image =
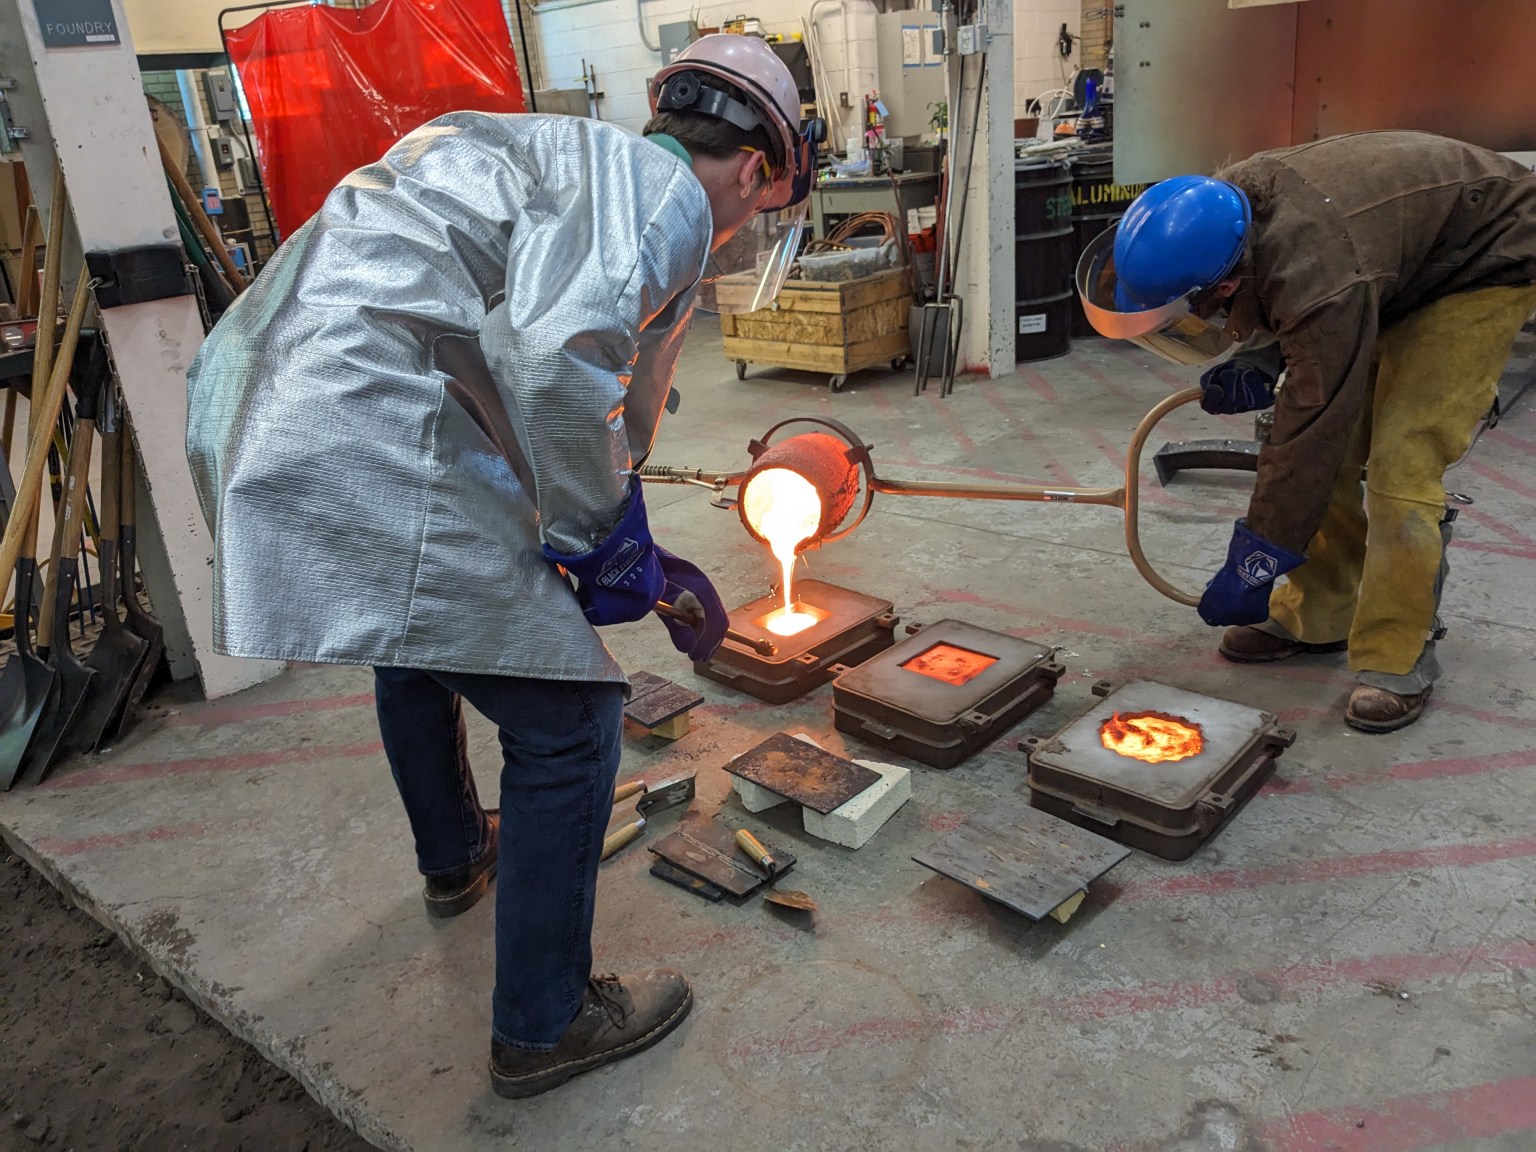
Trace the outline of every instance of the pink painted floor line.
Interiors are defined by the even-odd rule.
[[[1446,1091],[1404,1097],[1374,1105],[1337,1108],[1277,1118],[1266,1123],[1261,1131],[1264,1146],[1274,1152],[1418,1152],[1462,1141],[1493,1138],[1526,1131],[1536,1134],[1536,1077],[1523,1077]],[[1526,1147],[1536,1147],[1536,1137]]]
[[[1536,855],[1536,836],[1477,843],[1464,843],[1409,850],[1400,850],[1306,860],[1266,867],[1197,872],[1135,881],[1124,885],[1104,884],[1101,891],[1107,901],[1129,900],[1135,901],[1218,894],[1278,885],[1290,885],[1397,873],[1429,868],[1461,868],[1502,861],[1528,859]]]
[[[950,1036],[983,1034],[1017,1026],[1041,1027],[1051,1020],[1075,1022],[1108,1020],[1152,1012],[1178,1011],[1238,1001],[1238,983],[1255,979],[1275,987],[1282,995],[1318,994],[1378,982],[1416,984],[1470,972],[1527,971],[1536,965],[1536,942],[1509,939],[1471,950],[1358,957],[1329,962],[1302,963],[1251,973],[1238,973],[1185,983],[1106,986],[1074,996],[987,1004],[923,1016],[875,1017],[838,1027],[825,1025],[773,1033],[760,1032],[743,1035],[728,1047],[725,1055],[734,1062],[804,1057],[862,1044],[884,1045],[926,1035]]]
[[[169,728],[194,727],[215,727],[304,713],[329,711],[374,705],[373,693],[304,698],[245,705],[217,705],[186,710],[165,719],[161,726]]]
[[[173,776],[243,771],[315,762],[338,758],[350,758],[382,754],[382,742],[373,741],[346,745],[314,745],[218,757],[147,761],[130,763],[109,763],[57,775],[40,786],[41,790],[57,790],[101,784],[130,782]]]

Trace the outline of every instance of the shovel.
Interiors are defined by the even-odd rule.
[[[38,504],[42,495],[40,489],[30,507],[13,509],[13,515],[27,519],[16,566],[16,589],[13,622],[16,650],[0,677],[0,789],[9,790],[15,781],[24,754],[55,683],[53,671],[33,650],[30,632],[33,594],[37,572],[35,555]]]
[[[159,668],[164,651],[164,629],[158,620],[142,607],[138,598],[136,579],[136,453],[131,429],[125,417],[120,432],[121,472],[119,521],[120,527],[117,550],[119,563],[118,586],[123,600],[126,630],[145,642],[146,650],[130,690],[101,740],[102,745],[117,740],[121,735]]]
[[[49,576],[39,619],[39,654],[52,666],[58,683],[57,699],[43,710],[22,763],[22,779],[31,784],[40,783],[64,747],[65,738],[96,675],[75,656],[69,638],[69,619],[78,570],[78,559],[95,426],[96,394],[101,381],[94,354],[91,371],[83,374],[79,384],[76,431],[70,449],[62,510],[55,525]],[[65,364],[62,354],[55,371]],[[104,360],[105,350],[98,345],[100,357]]]
[[[102,436],[102,510],[98,554],[101,582],[101,598],[105,613],[103,630],[84,664],[96,673],[82,702],[73,728],[66,737],[67,748],[76,751],[91,751],[100,746],[114,718],[123,712],[149,648],[148,641],[126,628],[117,614],[117,541],[122,480],[122,434],[117,425],[117,407],[110,396],[103,409],[107,427]]]
[[[35,556],[42,473],[63,390],[73,363],[74,351],[88,299],[88,277],[83,267],[56,365],[52,364],[52,338],[56,321],[65,205],[62,177],[56,176],[40,307],[48,322],[39,324],[34,356],[29,425],[29,448],[23,471],[23,482],[4,533],[7,553],[14,539],[14,559],[0,560],[0,571],[15,567],[17,579],[13,628],[17,650],[0,675],[0,787],[7,790],[14,784],[41,717],[56,699],[58,688],[56,673],[31,649],[30,624],[37,569]]]

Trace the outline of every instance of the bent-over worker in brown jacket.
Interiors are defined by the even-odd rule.
[[[1077,277],[1089,316],[1105,335],[1129,338],[1182,364],[1200,363],[1240,342],[1241,351],[1202,376],[1207,412],[1243,412],[1275,405],[1272,433],[1259,453],[1258,480],[1245,520],[1238,520],[1226,564],[1205,589],[1199,613],[1209,625],[1230,625],[1219,651],[1238,662],[1267,662],[1306,652],[1347,651],[1357,679],[1345,720],[1363,731],[1391,731],[1419,717],[1437,676],[1438,607],[1451,528],[1444,504],[1443,474],[1470,448],[1480,419],[1489,411],[1513,340],[1536,304],[1536,176],[1505,156],[1423,132],[1389,131],[1352,134],[1258,154],[1208,177],[1177,177],[1155,185],[1137,199],[1116,229],[1087,251]]]

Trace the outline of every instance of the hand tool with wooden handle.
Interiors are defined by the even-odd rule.
[[[735,832],[734,840],[740,849],[771,878],[775,873],[777,865],[773,856],[759,840],[747,829],[740,829]]]
[[[605,838],[600,859],[605,860],[638,838],[645,829],[651,816],[660,811],[688,804],[696,793],[696,777],[692,774],[650,787],[641,782],[632,782],[619,790],[630,789],[628,796],[642,789],[643,794],[637,805],[637,818],[614,831]]]

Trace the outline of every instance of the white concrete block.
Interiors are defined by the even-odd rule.
[[[911,796],[911,774],[908,768],[873,761],[859,760],[855,762],[878,773],[882,779],[831,812],[822,814],[808,808],[802,808],[804,830],[809,834],[854,849],[862,847]]]
[[[750,812],[760,812],[789,802],[787,798],[740,777],[732,777],[733,787],[742,805]]]

